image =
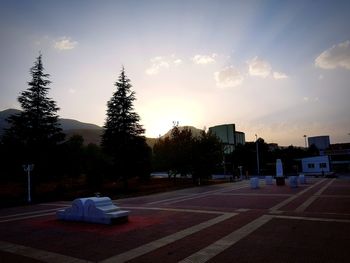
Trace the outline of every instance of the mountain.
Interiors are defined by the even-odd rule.
[[[203,131],[203,130],[197,128],[192,126],[180,126],[178,127],[180,131],[185,129],[189,129],[192,133],[193,136],[195,137],[199,137],[200,135]],[[161,137],[161,138],[170,137],[172,129],[170,129],[167,133],[162,136]]]
[[[172,130],[171,128],[168,132],[158,138],[146,138],[146,143],[152,148],[156,143],[159,138],[162,139],[166,138],[171,136],[171,132]],[[196,128],[192,126],[178,126],[179,130],[187,129],[191,130],[193,136],[198,138],[203,131],[203,130]]]
[[[102,127],[99,126],[94,124],[86,123],[81,122],[73,119],[59,119],[59,121],[61,125],[62,130],[66,131],[69,130],[76,130],[80,129],[87,130],[102,130]]]
[[[95,124],[85,123],[72,119],[67,119],[61,118],[60,117],[59,122],[61,125],[62,130],[66,130],[81,129],[95,129],[99,130],[103,128]],[[16,114],[18,114],[22,111],[15,109],[6,109],[8,110],[0,111],[0,130],[2,130],[6,128],[8,128],[8,124],[6,120],[9,116]]]
[[[84,139],[84,144],[93,143],[99,145],[101,141],[101,137],[103,128],[99,126],[94,124],[81,122],[73,119],[68,119],[60,118],[59,121],[61,125],[62,131],[66,134],[66,138],[69,138],[74,135],[81,135]],[[9,109],[0,111],[0,138],[6,128],[10,128],[6,120],[8,117],[14,114],[18,114],[22,111],[15,109]],[[202,131],[201,129],[198,129],[192,126],[180,126],[179,129],[181,130],[186,128],[191,130],[192,134],[195,136],[199,136]],[[146,138],[147,143],[152,149],[158,138]],[[161,138],[169,137],[171,134],[171,129],[167,133],[160,137]]]
[[[14,109],[6,109],[8,110],[0,111],[0,134],[1,136],[4,131],[4,129],[9,128],[9,125],[7,121],[6,120],[9,116],[20,113],[20,110]]]
[[[59,118],[59,122],[63,131],[68,138],[74,135],[79,135],[83,136],[85,144],[93,143],[98,144],[100,143],[100,139],[102,132],[102,127],[94,124],[87,123],[81,122],[73,119],[69,119]],[[15,109],[8,109],[0,112],[0,137],[6,128],[9,128],[9,124],[6,120],[9,116],[20,113],[22,111]]]

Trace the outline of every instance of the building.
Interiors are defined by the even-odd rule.
[[[241,144],[244,145],[245,143],[245,133],[239,131],[235,131],[235,145]]]
[[[323,136],[318,136],[308,137],[308,142],[309,148],[311,145],[315,145],[316,146],[318,150],[322,151],[328,148],[329,148],[330,144],[330,137],[327,135]]]
[[[330,166],[330,161],[328,156],[316,156],[312,157],[309,157],[301,159],[302,165],[302,172],[308,174],[317,174],[328,173],[331,171]]]
[[[331,144],[330,147],[322,152],[323,155],[327,155],[329,156],[332,168],[332,171],[337,172],[349,172],[350,170],[350,143],[339,143],[337,144]]]
[[[245,144],[245,136],[244,132],[236,131],[235,126],[235,124],[223,124],[225,125],[220,125],[214,126],[209,128],[209,131],[216,135],[221,141],[224,145],[224,152],[228,154],[233,152],[238,144]]]

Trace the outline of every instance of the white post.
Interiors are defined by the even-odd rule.
[[[31,203],[31,177],[30,172],[33,170],[34,166],[33,164],[26,164],[28,165],[23,165],[23,170],[27,172],[27,180],[28,186],[27,184],[28,190],[28,203]]]
[[[28,164],[27,168],[27,172],[28,186],[28,203],[32,202],[31,201],[31,186],[30,169]]]
[[[283,177],[283,167],[281,159],[277,159],[276,162],[276,177]]]

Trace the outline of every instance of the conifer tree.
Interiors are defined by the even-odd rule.
[[[129,80],[125,74],[124,68],[122,68],[118,81],[114,84],[117,89],[113,94],[112,98],[107,102],[107,115],[102,136],[102,146],[106,153],[113,157],[114,165],[114,170],[119,176],[123,178],[125,188],[127,188],[127,181],[137,169],[138,164],[143,163],[142,158],[143,160],[148,153],[148,148],[146,144],[145,139],[142,135],[144,132],[143,126],[139,124],[140,118],[138,114],[134,110],[133,102],[136,101],[135,92],[131,90],[132,86]],[[144,154],[140,154],[140,150]]]
[[[58,117],[57,112],[59,109],[56,105],[55,101],[48,97],[49,88],[48,85],[52,82],[48,79],[50,75],[45,73],[42,61],[42,55],[40,54],[34,63],[34,65],[30,70],[30,74],[32,78],[28,83],[29,88],[21,93],[17,100],[20,103],[22,110],[19,114],[9,117],[10,128],[5,132],[4,139],[5,144],[15,145],[18,151],[20,147],[24,152],[26,156],[22,156],[27,160],[24,161],[38,162],[42,156],[50,154],[47,152],[64,139],[64,135],[58,121]]]

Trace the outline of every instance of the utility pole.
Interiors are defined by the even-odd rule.
[[[260,175],[259,160],[259,152],[258,141],[257,134],[255,134],[256,140],[256,146],[257,160],[257,171],[258,175]]]

